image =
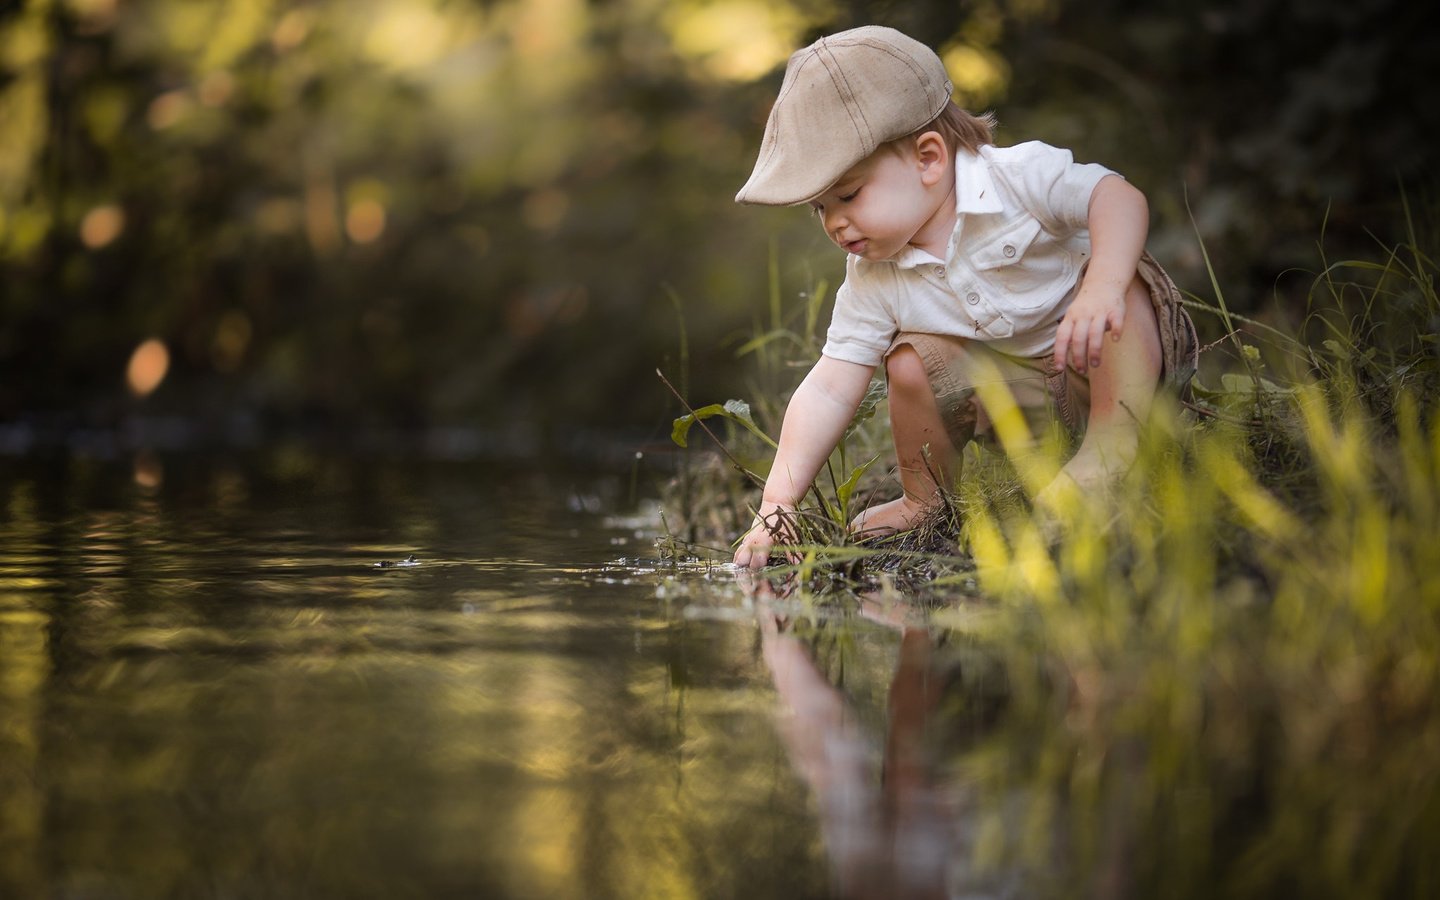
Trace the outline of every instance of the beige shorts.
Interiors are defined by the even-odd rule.
[[[1089,413],[1090,386],[1087,377],[1068,367],[1057,368],[1051,355],[1031,358],[1011,356],[992,349],[983,342],[953,336],[903,331],[895,337],[886,355],[903,345],[911,346],[922,359],[946,429],[954,447],[961,450],[971,439],[989,432],[989,419],[975,389],[982,380],[999,379],[1006,384],[1016,404],[1024,411],[1033,434],[1058,425],[1074,437],[1083,434]],[[1183,305],[1177,288],[1163,268],[1146,252],[1141,259],[1137,271],[1149,289],[1156,314],[1162,351],[1162,374],[1157,388],[1168,387],[1184,397],[1198,362],[1198,341],[1193,323]]]

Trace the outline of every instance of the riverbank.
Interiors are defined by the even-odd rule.
[[[1440,363],[1434,245],[1406,220],[1403,239],[1364,260],[1318,261],[1305,308],[1250,319],[1229,312],[1217,278],[1210,298],[1191,297],[1202,329],[1221,336],[1208,350],[1193,400],[1161,410],[1147,428],[1139,461],[1108,502],[1063,511],[1058,544],[1030,513],[1030,499],[1064,459],[1057,445],[1016,465],[990,450],[973,448],[943,512],[922,534],[878,544],[856,544],[843,530],[861,497],[886,495],[883,414],[859,423],[808,500],[802,564],[772,570],[773,582],[813,605],[848,605],[861,595],[932,608],[930,628],[981,653],[1004,674],[1005,712],[993,732],[951,762],[982,787],[990,839],[977,844],[977,865],[1010,866],[1043,859],[1056,866],[1041,893],[1152,896],[1418,896],[1440,876],[1428,850],[1440,832],[1440,702]],[[677,480],[669,503],[672,529],[689,528],[699,542],[722,547],[745,527],[755,489],[729,467],[713,463]],[[734,409],[713,416],[734,460],[763,472],[764,449],[746,443]],[[800,329],[757,337],[753,351],[815,351],[816,335]],[[771,429],[783,390],[750,412],[759,430]],[[803,369],[772,358],[756,368],[771,374]]]

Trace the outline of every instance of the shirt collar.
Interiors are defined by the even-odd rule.
[[[977,154],[962,150],[956,154],[955,168],[956,182],[956,210],[959,217],[967,214],[1000,212],[1003,208],[994,185],[988,162]]]
[[[912,269],[925,264],[944,264],[944,260],[939,259],[930,253],[917,247],[907,245],[888,260],[901,269]]]

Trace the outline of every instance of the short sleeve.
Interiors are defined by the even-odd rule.
[[[868,366],[877,366],[882,362],[896,331],[895,318],[885,297],[893,297],[895,286],[891,285],[887,294],[885,282],[887,276],[893,279],[892,266],[874,266],[851,255],[847,260],[846,279],[837,292],[834,310],[822,353],[831,358]]]
[[[1104,177],[1117,173],[1101,165],[1075,163],[1071,151],[1035,141],[1031,141],[998,151],[993,163],[1004,172],[1005,180],[1016,194],[1019,202],[1053,234],[1069,233],[1088,227],[1089,201],[1095,188]]]

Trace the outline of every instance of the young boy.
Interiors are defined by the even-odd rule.
[[[958,108],[942,61],[928,47],[892,29],[870,25],[823,38],[792,56],[766,127],[757,163],[736,202],[778,206],[810,204],[830,238],[848,253],[846,279],[838,293],[824,351],[787,406],[779,446],[756,519],[734,553],[737,566],[765,566],[774,543],[787,541],[786,520],[854,417],[876,366],[884,362],[902,496],[857,515],[851,528],[869,533],[906,529],[919,520],[954,476],[965,443],[990,424],[976,386],[999,377],[1021,409],[1048,409],[1084,441],[1058,477],[1086,489],[1102,486],[1129,466],[1158,385],[1187,383],[1194,370],[1197,341],[1174,284],[1144,250],[1149,212],[1143,194],[1103,166],[1074,164],[1070,152],[1034,142],[1003,149],[992,146],[992,120]]]

